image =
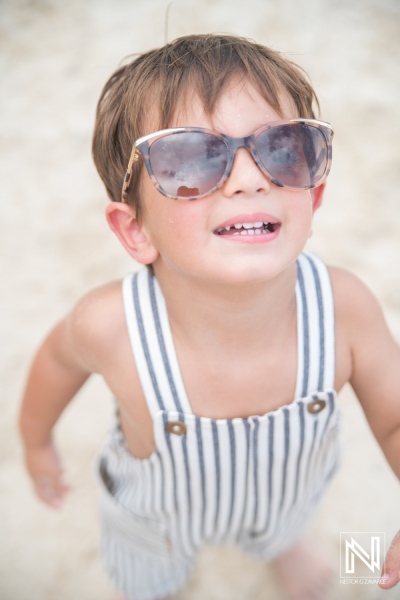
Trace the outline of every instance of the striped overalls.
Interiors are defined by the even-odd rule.
[[[298,355],[296,394],[293,402],[261,416],[217,420],[193,415],[182,380],[170,330],[165,303],[156,279],[145,269],[125,278],[123,290],[127,322],[136,364],[154,426],[156,449],[148,459],[137,459],[127,451],[118,422],[108,440],[98,462],[105,562],[118,588],[131,600],[149,600],[169,595],[185,584],[198,550],[204,542],[216,544],[237,544],[250,556],[267,561],[290,547],[313,515],[320,498],[337,466],[339,455],[339,417],[334,385],[335,362],[334,306],[328,270],[321,261],[309,253],[302,253],[297,262],[298,277],[296,286]]]

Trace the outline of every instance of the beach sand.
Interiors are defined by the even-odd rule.
[[[101,565],[95,486],[92,474],[94,458],[112,421],[113,404],[101,380],[93,376],[64,414],[56,433],[72,492],[61,511],[50,511],[35,498],[26,475],[16,425],[17,412],[24,379],[35,348],[54,322],[87,290],[136,268],[109,230],[104,217],[106,194],[92,164],[90,148],[95,106],[103,84],[124,56],[162,45],[165,40],[189,33],[222,32],[240,34],[280,50],[307,70],[322,102],[321,116],[335,127],[334,162],[322,209],[315,216],[314,233],[308,247],[330,263],[350,268],[376,292],[395,337],[400,343],[400,222],[399,113],[400,5],[397,0],[281,0],[252,0],[237,4],[227,0],[177,1],[170,8],[167,33],[165,23],[167,3],[160,0],[68,0],[4,0],[0,1],[1,137],[1,322],[1,354],[2,386],[0,432],[0,600],[107,600],[113,589]],[[378,600],[399,598],[400,588],[385,593],[374,585],[340,584],[340,532],[386,532],[388,543],[399,527],[400,487],[372,435],[350,387],[341,394],[345,442],[343,464],[310,528],[331,558],[335,573],[331,598]],[[175,597],[179,600],[283,600],[268,567],[250,561],[235,549],[204,548],[189,586]]]

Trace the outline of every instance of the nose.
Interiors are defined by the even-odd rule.
[[[252,196],[256,194],[268,193],[271,187],[271,183],[257,165],[249,150],[245,147],[237,148],[231,171],[223,187],[223,190],[226,196],[231,197],[242,194]]]

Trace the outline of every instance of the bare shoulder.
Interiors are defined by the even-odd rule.
[[[97,319],[102,318],[107,315],[110,317],[109,312],[112,308],[122,308],[122,280],[115,280],[99,287],[93,289],[83,296],[76,304],[72,312],[77,322],[84,316],[89,324],[92,320],[97,321]],[[85,325],[85,321],[80,324]]]
[[[400,349],[390,332],[380,305],[371,290],[355,276],[343,269],[330,268],[330,272],[335,300],[335,308],[338,337],[341,342],[341,348],[349,349],[351,360],[351,367],[349,380],[363,408],[370,426],[378,440],[382,440],[393,425],[399,423],[398,410],[398,391],[400,384]]]
[[[367,382],[373,374],[379,375],[378,371],[381,367],[381,360],[387,360],[388,355],[393,353],[395,344],[386,323],[382,308],[372,291],[356,276],[345,269],[329,267],[334,297],[337,347],[337,360],[339,365],[343,356],[347,357],[346,377],[352,385],[360,399],[361,390],[364,386],[360,382]],[[364,391],[361,396],[365,397]]]
[[[126,323],[124,313],[122,290],[122,281],[117,280],[92,290],[80,299],[66,319],[66,325],[71,343],[77,356],[85,367],[93,372],[102,372],[101,365],[106,358],[106,354],[110,354],[110,349],[118,345],[118,341],[126,335]]]
[[[362,323],[366,324],[384,320],[382,310],[377,299],[371,290],[355,275],[343,268],[329,266],[329,271],[331,279],[335,303],[335,308],[338,324],[342,324],[352,329],[357,328]]]

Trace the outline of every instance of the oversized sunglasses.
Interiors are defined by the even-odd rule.
[[[139,160],[141,154],[153,184],[163,195],[173,199],[193,200],[211,193],[220,188],[229,176],[237,150],[242,147],[247,148],[260,170],[277,186],[295,190],[310,189],[322,184],[331,168],[333,129],[329,123],[307,118],[296,118],[277,121],[261,127],[252,134],[243,138],[235,138],[207,129],[192,127],[181,127],[162,130],[139,138],[133,146],[122,190],[122,201],[126,201],[131,180],[133,163]]]

